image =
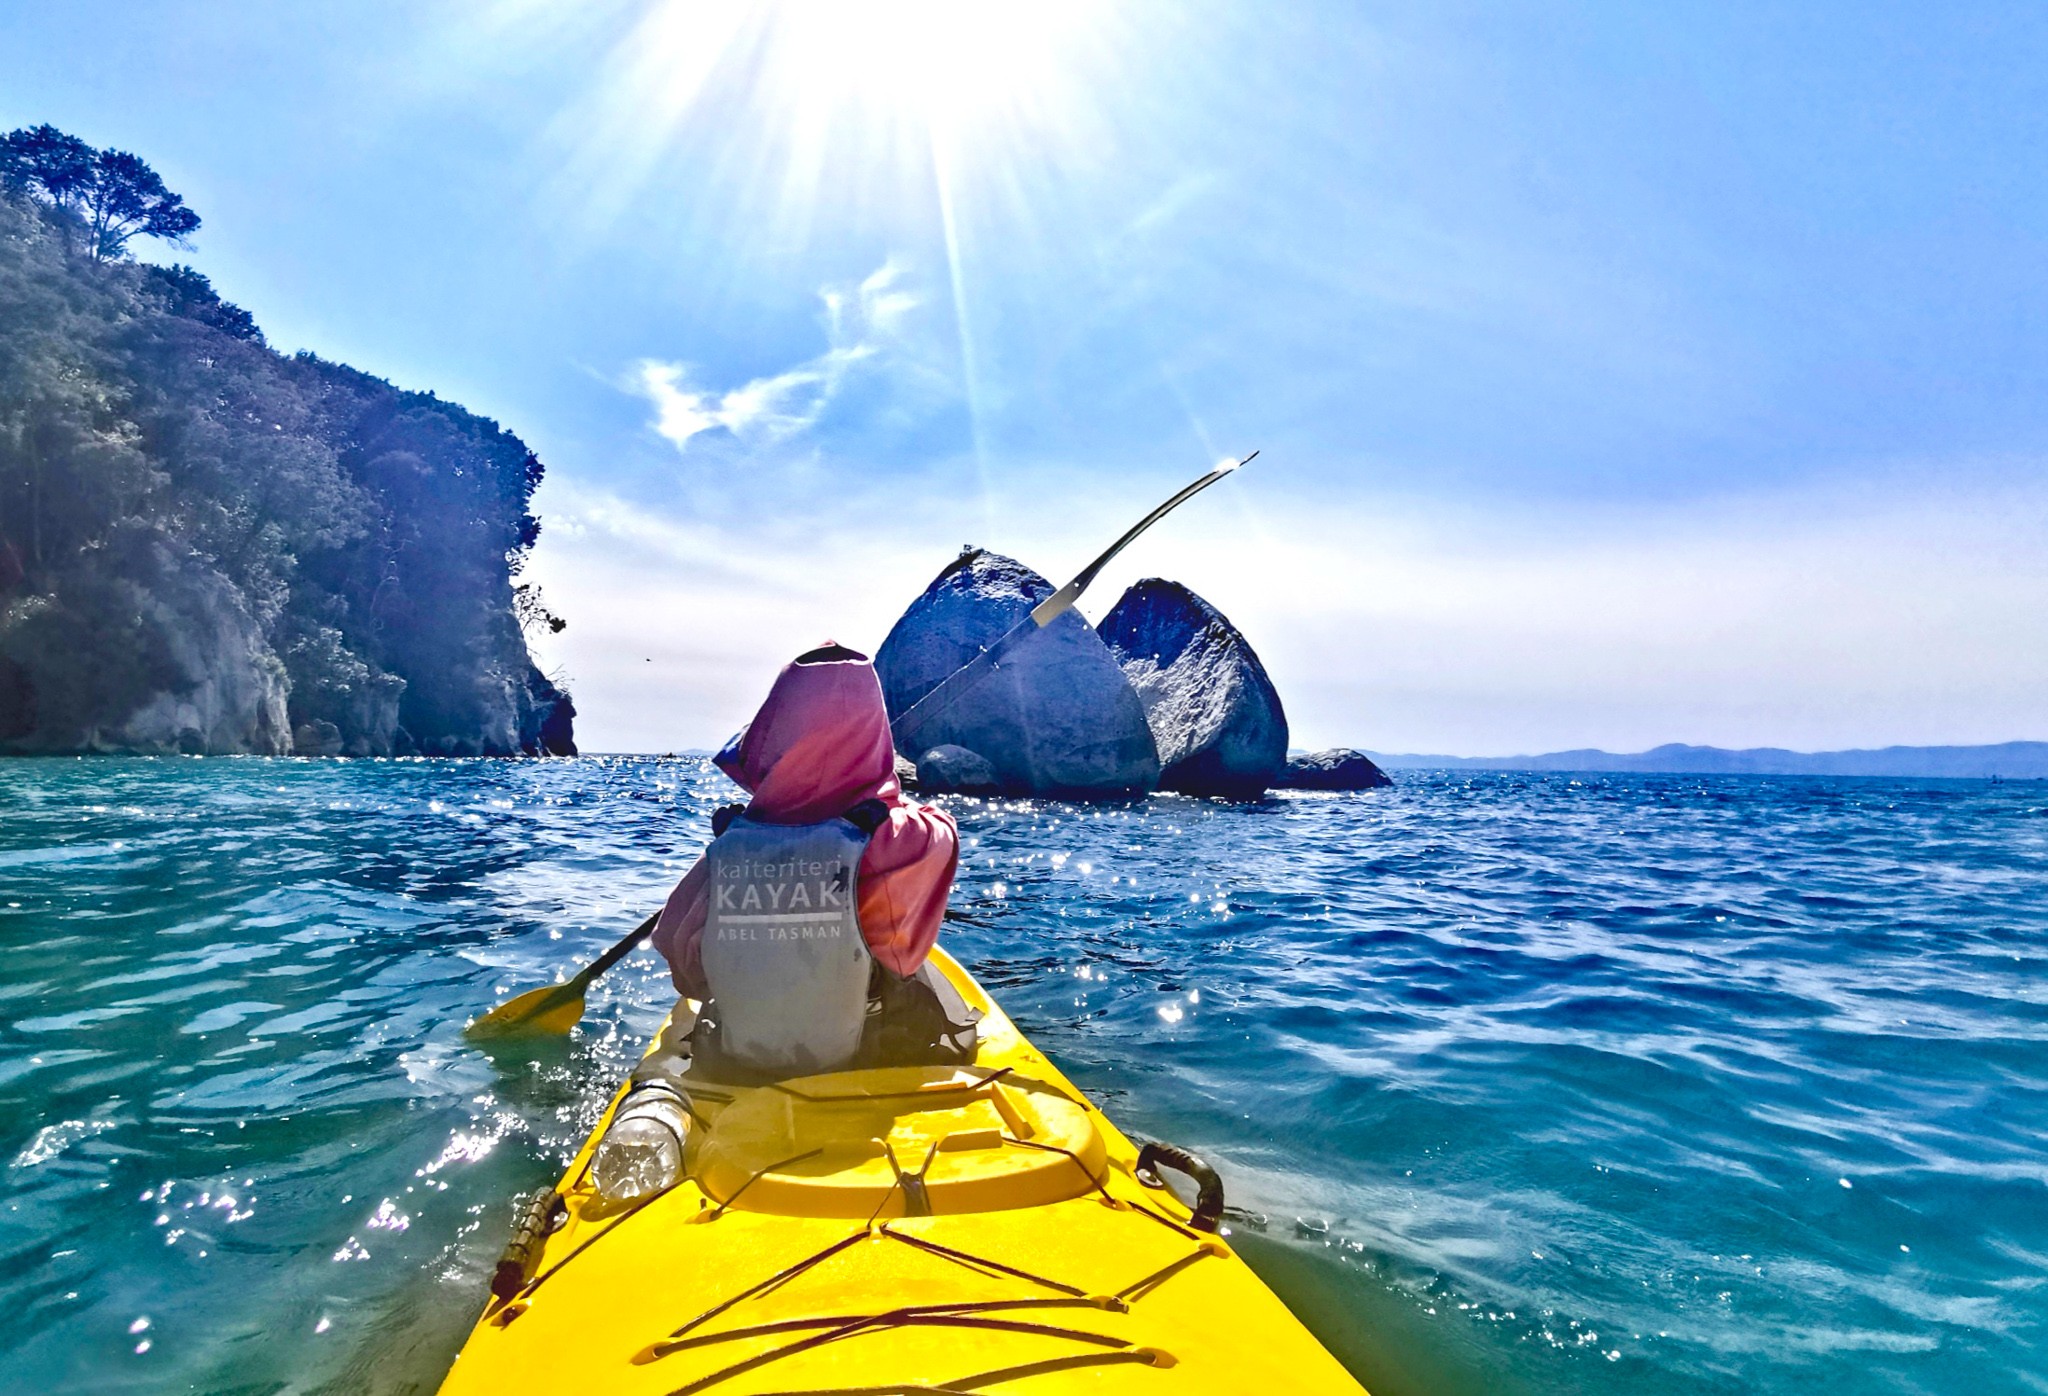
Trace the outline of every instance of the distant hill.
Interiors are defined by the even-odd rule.
[[[1896,777],[2048,779],[2048,742],[2021,741],[1979,746],[1894,747],[1809,753],[1776,748],[1727,749],[1674,743],[1636,754],[1616,754],[1596,749],[1581,749],[1536,755],[1493,757],[1369,753],[1385,769],[1447,769]]]

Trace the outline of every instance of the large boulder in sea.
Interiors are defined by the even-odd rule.
[[[1198,795],[1255,798],[1280,779],[1287,766],[1288,726],[1280,698],[1254,651],[1228,619],[1184,585],[1150,577],[1130,587],[1103,620],[1100,632],[1142,700],[1162,766],[1160,788]]]
[[[1011,793],[1097,797],[1147,792],[1157,784],[1159,764],[1142,705],[1118,663],[1083,616],[1071,609],[1017,647],[998,667],[920,727],[915,736],[918,757],[938,746],[961,746],[987,760],[1001,789]],[[1055,588],[1035,571],[1010,558],[979,549],[966,551],[939,574],[903,614],[877,652],[875,661],[890,715],[896,717],[1019,622]]]
[[[999,791],[1001,784],[991,763],[978,753],[956,745],[942,745],[924,752],[915,766],[921,793],[987,794]]]
[[[1392,785],[1391,779],[1365,754],[1351,749],[1335,748],[1291,758],[1282,784],[1291,789],[1351,791]]]

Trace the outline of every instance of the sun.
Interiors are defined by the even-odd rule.
[[[769,56],[771,78],[800,99],[878,114],[910,115],[956,136],[991,118],[1028,116],[1044,96],[1062,85],[1063,62],[1088,15],[1081,6],[1045,3],[1022,4],[995,0],[790,0],[772,7],[778,53]]]
[[[1009,255],[1066,246],[1093,226],[1084,179],[1111,151],[1103,94],[1129,95],[1132,56],[1146,52],[1115,5],[1077,0],[620,0],[588,23],[619,26],[549,133],[560,155],[542,201],[583,247],[633,227],[646,245],[689,245],[687,275],[700,285],[733,285],[749,275],[784,276],[807,259],[885,254],[943,270],[975,460],[984,462],[984,387],[977,281],[993,250]]]
[[[902,198],[907,184],[988,172],[997,177],[1023,151],[1035,160],[1080,143],[1109,7],[1055,0],[647,0],[611,15],[624,24],[584,97],[558,121],[575,166],[609,195],[595,201],[602,212],[664,177],[680,151],[711,151],[734,196],[757,211],[765,195],[790,219],[801,220],[816,205],[856,187],[871,201]]]

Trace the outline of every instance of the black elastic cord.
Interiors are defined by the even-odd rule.
[[[637,1202],[602,1231],[580,1244],[558,1263],[529,1282],[516,1296],[520,1300],[530,1299],[542,1284],[579,1257],[592,1246],[610,1235],[644,1208],[668,1194],[668,1189]]]
[[[794,1264],[705,1311],[672,1331],[669,1337],[679,1338],[741,1302],[768,1291],[793,1278],[858,1241],[866,1239],[868,1232],[863,1228]]]
[[[750,1176],[729,1198],[719,1201],[713,1212],[714,1219],[729,1209],[759,1178],[795,1163],[804,1161],[823,1153],[825,1148],[821,1146],[763,1167]],[[698,1183],[700,1191],[704,1191],[706,1196],[711,1196],[700,1179]]]
[[[939,1392],[975,1392],[987,1386],[1086,1367],[1131,1363],[1157,1364],[1157,1355],[1149,1349],[1129,1348],[1121,1351],[1065,1357],[994,1370],[956,1379],[932,1390]],[[839,1396],[836,1392],[825,1391],[814,1396]],[[812,1392],[801,1396],[813,1396]]]
[[[1205,1247],[1182,1257],[1117,1292],[1117,1299],[1132,1301],[1142,1298],[1168,1279],[1194,1263],[1210,1255],[1210,1251]]]
[[[1117,1200],[1109,1192],[1103,1179],[1091,1171],[1083,1160],[1075,1152],[1056,1145],[1025,1140],[1005,1133],[1003,1142],[1030,1149],[1062,1155],[1072,1161],[1080,1170],[1091,1186],[1105,1199],[1112,1202]]]
[[[1074,1297],[1086,1297],[1085,1290],[1014,1267],[918,1237],[898,1232],[884,1226],[878,1233],[888,1238],[937,1255],[968,1267],[1007,1275],[1034,1283],[1058,1293]]]
[[[1100,1347],[1129,1348],[1131,1341],[1091,1330],[1019,1320],[984,1317],[979,1312],[937,1311],[928,1308],[890,1310],[871,1314],[809,1318],[697,1336],[654,1345],[645,1356],[656,1361],[678,1352],[731,1340],[748,1339],[813,1329],[839,1329],[848,1334],[897,1327],[949,1327],[1006,1332],[1067,1339]],[[1079,1307],[1096,1307],[1082,1300],[1048,1301],[1031,1301],[1041,1304],[1063,1303]],[[772,1359],[779,1350],[771,1350],[762,1357]]]

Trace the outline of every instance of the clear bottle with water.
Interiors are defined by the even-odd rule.
[[[622,1101],[595,1152],[590,1175],[592,1184],[606,1201],[623,1203],[639,1201],[670,1189],[682,1176],[690,1121],[679,1092],[664,1080],[641,1081]]]

